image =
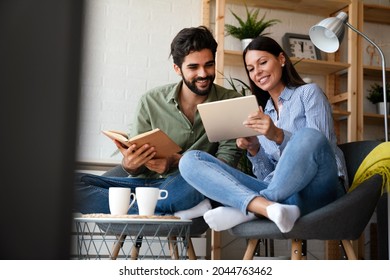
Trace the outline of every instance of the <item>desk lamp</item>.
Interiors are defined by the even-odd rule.
[[[344,24],[363,37],[377,49],[381,57],[383,90],[384,110],[385,141],[388,141],[387,107],[386,86],[386,75],[385,58],[383,53],[380,47],[374,42],[361,32],[348,23],[348,16],[345,12],[341,12],[335,17],[330,17],[325,19],[321,21],[317,24],[311,27],[309,31],[309,35],[311,40],[317,48],[325,52],[331,53],[337,51],[343,38],[345,29]]]

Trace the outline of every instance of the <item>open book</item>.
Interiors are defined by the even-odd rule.
[[[118,140],[120,142],[126,147],[128,147],[133,144],[136,144],[138,148],[145,144],[148,144],[155,147],[157,154],[156,152],[155,158],[164,158],[172,155],[181,151],[181,147],[176,144],[171,138],[160,129],[157,128],[152,130],[138,135],[129,139],[127,134],[121,131],[113,130],[108,130],[102,131],[105,135],[114,140]]]

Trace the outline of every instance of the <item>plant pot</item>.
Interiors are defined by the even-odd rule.
[[[384,115],[384,102],[380,102],[378,103],[377,104],[377,110],[378,114],[380,114]],[[389,114],[390,104],[388,101],[387,104],[387,115]]]
[[[243,39],[241,40],[242,50],[243,50],[248,46],[251,41],[252,43],[253,38],[249,38],[247,39]]]

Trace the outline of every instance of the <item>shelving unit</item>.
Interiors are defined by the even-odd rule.
[[[348,63],[339,62],[339,58],[338,54],[328,55],[326,60],[313,60],[305,59],[300,61],[296,66],[296,68],[300,74],[320,75],[325,77],[326,83],[324,90],[333,106],[336,131],[339,137],[340,143],[353,141],[357,140],[357,110],[353,109],[357,107],[357,60],[356,62],[357,52],[356,48],[357,42],[357,36],[352,31],[348,30]],[[248,7],[256,7],[279,10],[298,13],[304,13],[318,15],[325,18],[342,10],[346,11],[349,15],[349,20],[351,24],[357,24],[358,20],[358,0],[319,1],[303,0],[292,3],[288,0],[246,0],[245,2],[241,0],[203,0],[203,24],[210,27],[210,5],[215,5],[216,14],[212,17],[215,21],[215,34],[219,47],[216,58],[217,68],[216,82],[222,84],[224,80],[222,76],[223,75],[225,66],[243,66],[242,57],[242,52],[238,51],[226,50],[224,46],[224,41],[225,33],[224,28],[225,22],[226,4],[231,4],[242,5],[246,3]],[[340,92],[340,75],[346,76],[346,92]],[[347,129],[345,137],[340,137],[345,123],[347,121]],[[294,63],[299,60],[296,58],[291,58]]]
[[[377,81],[378,83],[382,83],[382,68],[379,66],[375,66],[365,65],[363,62],[363,53],[364,55],[363,44],[365,39],[359,36],[358,41],[359,50],[358,65],[358,104],[357,108],[358,114],[357,130],[358,134],[358,140],[372,140],[372,138],[365,136],[364,131],[370,125],[384,125],[384,117],[383,115],[364,112],[363,103],[366,93],[363,91],[364,87],[364,81],[368,79]],[[390,25],[390,6],[375,5],[369,4],[365,4],[359,1],[358,10],[359,8],[359,14],[358,29],[363,30],[365,22],[381,24],[386,25]],[[390,79],[390,68],[386,67],[386,77],[388,83]],[[371,39],[374,40],[371,36],[367,36]],[[390,120],[389,116],[386,117]]]
[[[364,21],[369,22],[385,24],[390,24],[390,17],[389,15],[390,11],[390,7],[388,6],[377,5],[369,4],[364,4]]]
[[[364,112],[363,107],[363,101],[366,95],[363,91],[364,87],[364,81],[367,79],[373,80],[379,83],[382,83],[382,67],[365,65],[363,62],[363,46],[364,38],[359,38],[358,43],[360,56],[358,58],[358,88],[362,90],[358,92],[358,140],[372,140],[372,135],[368,136],[365,130],[370,127],[377,127],[383,138],[384,124],[384,116],[379,114],[375,114]],[[364,30],[364,22],[390,26],[390,6],[365,4],[361,0],[359,3],[359,15],[358,30]],[[380,207],[378,205],[377,219],[387,219],[387,245],[385,238],[381,238],[385,240],[379,240],[379,234],[377,239],[378,246],[387,246],[387,257],[389,257],[390,245],[389,246],[390,236],[390,193],[387,193],[387,207]],[[390,68],[387,66],[385,75],[388,83],[390,80]],[[389,112],[387,112],[387,122],[390,123]],[[375,41],[375,38],[367,34],[370,39]],[[386,230],[382,229],[382,236],[385,235]],[[380,204],[385,202],[384,200],[380,200]],[[382,254],[384,254],[385,249],[382,248]],[[387,213],[384,211],[387,208]],[[380,48],[384,51],[384,48]]]
[[[324,90],[332,104],[336,129],[339,135],[341,130],[347,136],[339,143],[370,139],[364,137],[364,128],[384,125],[384,116],[363,111],[363,101],[366,95],[363,91],[364,79],[382,81],[382,67],[363,65],[363,43],[365,39],[350,29],[346,27],[347,37],[347,63],[340,62],[340,54],[327,55],[326,60],[312,60],[304,59],[295,65],[300,74],[308,74],[321,75],[325,77],[326,83]],[[302,0],[298,1],[284,0],[202,0],[202,24],[211,28],[211,17],[215,22],[214,33],[219,47],[216,58],[217,76],[216,82],[223,83],[223,75],[225,66],[234,66],[243,67],[242,52],[225,49],[224,38],[225,13],[227,4],[242,5],[246,3],[248,7],[256,7],[322,16],[324,18],[335,15],[341,10],[348,13],[348,22],[359,30],[363,31],[364,22],[390,25],[390,6],[364,4],[362,0],[326,0],[322,1]],[[212,259],[220,259],[220,233],[212,232],[211,241]],[[326,257],[331,258],[338,254],[337,245],[326,242]],[[360,258],[363,254],[362,248],[358,246],[354,244]],[[215,15],[210,15],[210,5],[215,5]],[[387,81],[390,82],[390,68],[386,68]],[[294,62],[299,60],[295,58],[290,59]]]
[[[243,5],[245,2],[248,7],[256,7],[300,13],[312,14],[321,16],[325,18],[335,14],[342,10],[349,14],[349,22],[356,26],[358,22],[358,0],[328,0],[321,1],[303,0],[299,1],[281,0],[276,1],[274,0],[203,0],[202,5],[202,24],[211,28],[210,16],[215,20],[215,26],[214,31],[218,46],[216,61],[217,75],[216,82],[223,83],[224,66],[236,66],[243,67],[242,56],[242,52],[230,50],[226,50],[224,44],[225,32],[224,28],[225,22],[226,4],[230,4]],[[339,54],[327,55],[327,60],[313,60],[305,59],[300,61],[296,66],[297,71],[301,74],[309,74],[325,76],[326,84],[324,89],[333,107],[336,130],[340,131],[340,124],[347,122],[347,136],[344,142],[348,142],[357,140],[357,72],[357,34],[348,29],[348,37],[347,48],[348,58],[346,63],[339,62]],[[221,237],[220,233],[212,232],[211,237],[211,255],[212,259],[220,259],[220,248]],[[331,258],[331,251],[337,251],[337,245],[333,246],[326,244],[326,255]],[[340,91],[340,77],[342,76],[346,85],[346,92]],[[210,10],[210,5],[215,5],[215,15],[210,15]],[[294,63],[299,60],[296,58],[291,58]]]
[[[340,72],[347,69],[350,65],[347,63],[333,61],[315,60],[305,59],[301,60],[292,56],[291,60],[293,63],[300,62],[294,67],[301,73],[308,74],[323,75],[327,75]],[[244,67],[242,60],[242,54],[240,51],[224,50],[224,60],[226,65]]]

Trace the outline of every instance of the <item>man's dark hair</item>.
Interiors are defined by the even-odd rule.
[[[198,27],[184,28],[176,35],[171,44],[171,51],[170,55],[173,58],[173,62],[180,67],[181,67],[185,57],[192,52],[196,51],[200,51],[204,49],[210,49],[213,55],[214,60],[218,44],[212,34],[208,28],[204,26],[200,26]]]

